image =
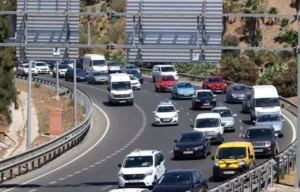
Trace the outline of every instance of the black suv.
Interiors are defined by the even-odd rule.
[[[192,98],[192,107],[193,109],[207,107],[213,108],[216,107],[216,97],[211,90],[197,90],[195,94]]]
[[[272,125],[261,125],[257,126],[249,127],[246,134],[242,136],[246,142],[251,142],[254,148],[255,155],[260,156],[260,155],[265,156],[273,156],[277,154],[279,150],[279,148],[276,135],[275,136],[275,131]]]

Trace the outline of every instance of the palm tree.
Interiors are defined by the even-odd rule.
[[[239,4],[238,0],[224,0],[223,3],[223,13],[235,13],[239,12],[239,11],[241,7],[240,2]],[[226,31],[227,27],[227,22],[232,23],[233,23],[238,19],[235,17],[230,16],[232,17],[227,18],[229,17],[223,17],[223,29],[222,34],[224,35]]]
[[[283,42],[284,42],[292,46],[293,47],[295,47],[298,43],[298,32],[293,29],[289,29],[291,30],[286,30],[282,35],[281,37]]]
[[[279,22],[280,21],[279,18],[269,17],[266,23],[268,25],[275,25],[273,24],[277,25]],[[272,7],[271,9],[270,7],[269,14],[278,14],[278,9],[274,7]]]
[[[292,0],[291,5],[291,7],[295,8],[298,13],[300,9],[300,0]]]
[[[260,24],[260,20],[259,18],[249,17],[245,17],[241,19],[244,21],[244,30],[246,34],[248,34],[251,46],[258,46],[257,36],[259,31]],[[265,9],[265,4],[266,0],[247,0],[244,6],[244,8],[242,8],[245,14],[260,14],[264,13]]]

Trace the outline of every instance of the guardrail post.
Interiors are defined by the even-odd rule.
[[[274,170],[273,170],[275,167],[275,163],[273,160],[272,163],[271,168],[270,173],[271,171],[270,180],[270,184],[273,188],[274,180]]]
[[[253,191],[253,176],[251,172],[250,171],[249,178],[249,184],[250,182],[249,187],[251,192]],[[233,191],[234,191],[234,190],[233,189]]]
[[[31,163],[31,170],[34,170],[35,168],[35,164],[34,159]]]
[[[257,191],[261,191],[261,170],[258,170],[258,187]]]
[[[18,166],[18,175],[21,175],[22,171],[21,170],[21,166]]]
[[[0,177],[0,182],[1,184],[4,180],[4,172],[1,172]]]
[[[13,169],[10,169],[10,178],[13,178]]]

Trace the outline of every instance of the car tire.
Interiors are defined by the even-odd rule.
[[[213,176],[213,180],[216,182],[218,182],[222,179],[221,178],[217,176]]]
[[[54,73],[53,72],[52,75],[54,79],[55,77]]]
[[[134,101],[133,100],[130,104],[130,106],[133,106],[134,105]]]
[[[202,158],[205,159],[207,158],[207,155],[208,153],[206,148],[204,154]]]

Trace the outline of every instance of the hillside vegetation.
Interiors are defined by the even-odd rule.
[[[224,50],[220,64],[206,64],[180,63],[173,64],[179,72],[203,76],[215,74],[221,75],[227,80],[246,83],[250,85],[259,84],[272,84],[276,86],[282,96],[289,97],[296,95],[297,87],[296,81],[297,67],[294,52],[254,51],[234,51]],[[245,18],[229,17],[223,19],[223,37],[222,44],[225,46],[248,46],[289,47],[293,47],[297,45],[297,37],[298,35],[296,22],[290,26],[287,30],[276,37],[280,30],[286,27],[293,19],[259,18]],[[243,13],[256,14],[260,13],[279,14],[295,14],[300,1],[296,0],[224,0],[223,13]],[[112,43],[121,44],[125,44],[125,37],[126,23],[125,18],[121,18],[109,20],[108,17],[91,17],[91,44],[105,44]],[[81,5],[81,10],[95,12],[112,10],[118,12],[126,12],[126,0],[82,0]],[[121,63],[125,63],[124,50],[116,50],[110,51],[98,49],[89,50],[81,48],[80,53],[82,55],[88,52],[101,53],[105,55],[107,59],[116,60]],[[80,22],[80,43],[87,43],[87,17],[81,17]],[[142,63],[141,67],[150,67],[153,65]]]

